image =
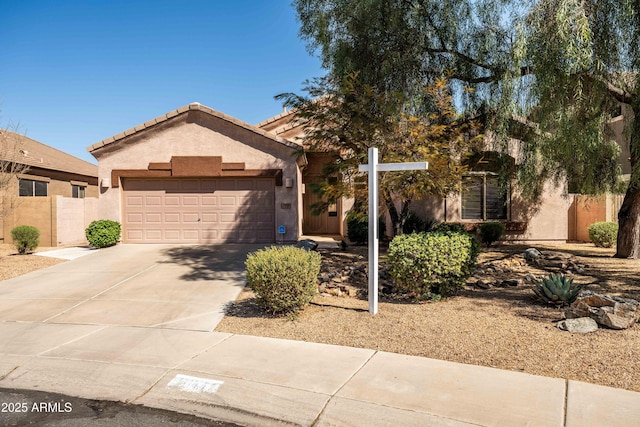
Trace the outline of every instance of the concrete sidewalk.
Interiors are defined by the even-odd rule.
[[[120,326],[41,323],[0,322],[0,387],[42,390],[93,399],[116,400],[225,420],[244,425],[361,426],[637,426],[640,422],[640,393],[553,378],[364,349],[213,332]]]

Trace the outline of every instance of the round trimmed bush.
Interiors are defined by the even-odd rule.
[[[119,241],[121,233],[121,226],[119,222],[110,220],[96,220],[89,225],[85,231],[86,237],[90,245],[96,248],[102,248],[115,245]]]
[[[320,271],[321,261],[321,256],[316,252],[289,246],[282,247],[271,247],[249,254],[245,263],[247,283],[255,293],[257,302],[268,311],[275,314],[294,312],[308,304],[317,292],[317,277]]]
[[[618,231],[618,224],[613,222],[597,222],[588,227],[588,231],[590,240],[598,247],[610,248],[616,243]]]
[[[28,252],[32,252],[39,244],[39,240],[40,232],[37,227],[25,225],[23,226],[17,226],[11,230],[11,235],[15,246],[19,254],[25,254]]]
[[[478,232],[480,236],[482,242],[487,246],[491,246],[495,242],[501,239],[505,232],[505,227],[502,223],[496,222],[486,222],[478,225]]]
[[[428,232],[396,236],[389,246],[388,261],[390,268],[389,272],[394,279],[399,290],[406,293],[413,293],[420,297],[436,298],[452,295],[462,288],[475,266],[479,250],[479,246],[475,238],[468,233],[452,232]]]

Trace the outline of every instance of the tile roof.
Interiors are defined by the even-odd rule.
[[[98,177],[98,167],[93,164],[34,140],[23,135],[5,130],[0,130],[0,160],[6,160],[34,167],[77,174],[90,177]]]
[[[285,139],[278,137],[271,133],[252,125],[222,113],[196,102],[184,106],[129,129],[123,132],[103,140],[88,147],[87,150],[92,153],[104,147],[115,143],[127,137],[166,121],[172,118],[190,111],[200,111],[260,135],[291,148],[298,148],[298,145],[291,142]]]

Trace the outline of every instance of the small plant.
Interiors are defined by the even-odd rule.
[[[24,225],[25,226],[17,226],[11,230],[11,234],[14,244],[21,255],[31,252],[39,245],[39,241],[40,231],[36,227]]]
[[[96,220],[89,225],[85,231],[85,234],[90,245],[96,248],[102,248],[115,245],[119,241],[121,233],[121,227],[119,222],[110,220]]]
[[[611,248],[616,242],[618,230],[618,224],[611,222],[597,222],[588,227],[588,231],[590,240],[598,247]]]
[[[275,314],[295,312],[309,303],[317,291],[317,277],[320,271],[321,257],[317,252],[286,246],[284,247],[271,247],[249,254],[245,263],[247,282],[256,295],[256,301],[268,311]]]
[[[403,233],[406,234],[417,233],[426,231],[426,222],[414,212],[410,211],[407,216],[403,225]]]
[[[368,243],[368,214],[355,211],[351,211],[347,216],[347,236],[350,242],[361,245]],[[378,229],[379,238],[384,238],[386,231],[386,225],[383,218],[379,218]]]
[[[505,227],[502,223],[496,222],[486,222],[479,225],[478,230],[481,240],[487,247],[491,246],[495,242],[501,239],[505,232]]]
[[[467,233],[457,233],[430,232],[426,233],[418,233],[396,236],[389,246],[388,257],[390,268],[389,272],[394,279],[399,290],[406,293],[412,293],[420,299],[432,299],[436,300],[441,296],[448,296],[457,293],[464,285],[475,265],[478,253],[478,244],[474,237]]]
[[[549,274],[548,278],[543,278],[535,284],[533,291],[539,299],[550,304],[561,305],[569,305],[574,302],[582,289],[584,285],[573,285],[573,278],[568,278],[564,275]]]

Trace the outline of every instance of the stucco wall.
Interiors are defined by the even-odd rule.
[[[521,199],[517,193],[512,194],[509,208],[511,221],[526,222],[527,226],[525,233],[507,234],[506,239],[517,241],[548,241],[567,242],[569,231],[569,211],[574,197],[566,195],[566,189],[549,182],[544,185],[543,195],[539,204],[533,205]],[[453,195],[446,198],[446,207],[443,199],[436,197],[427,197],[412,204],[411,210],[415,212],[424,219],[432,218],[441,222],[445,220],[449,222],[465,222],[461,217],[461,195]]]
[[[99,163],[99,180],[111,179],[111,170],[116,169],[139,169],[146,170],[150,162],[169,162],[173,156],[221,156],[223,162],[241,162],[245,164],[246,169],[283,169],[283,183],[289,179],[293,180],[293,187],[289,188],[284,185],[275,187],[275,215],[276,227],[282,225],[286,227],[285,241],[296,241],[300,231],[299,212],[301,202],[299,196],[300,173],[292,149],[273,140],[202,112],[192,112],[174,118],[121,140],[104,148],[93,152]],[[100,188],[99,213],[101,218],[122,222],[122,187]]]
[[[78,240],[73,236],[77,236],[81,227],[84,236],[85,219],[97,215],[97,191],[96,178],[86,187],[86,199],[71,199],[72,188],[70,181],[75,180],[86,183],[88,179],[60,172],[33,169],[23,176],[37,178],[48,178],[48,197],[22,197],[18,196],[17,180],[8,188],[4,197],[5,205],[12,206],[2,222],[2,235],[5,243],[12,243],[11,231],[15,226],[26,225],[34,226],[40,230],[40,246],[51,247],[67,244],[83,243],[85,238]],[[74,202],[66,207],[63,213],[57,213],[57,200],[64,198]],[[66,221],[67,217],[70,224],[62,229],[58,228],[58,218]],[[70,230],[74,230],[72,236],[66,235]],[[72,222],[82,217],[82,222]]]
[[[515,221],[523,221],[527,222],[527,229],[524,234],[509,236],[513,240],[542,241],[551,241],[566,242],[569,236],[569,213],[573,197],[567,194],[566,190],[566,186],[557,186],[551,182],[546,182],[543,188],[543,194],[540,203],[536,205],[532,205],[521,200],[517,194],[512,195],[511,210],[511,218]]]
[[[98,199],[94,197],[81,199],[56,196],[54,203],[55,208],[53,212],[55,216],[56,226],[56,235],[57,245],[85,244],[87,242],[85,234],[85,230],[90,223],[98,218]]]

